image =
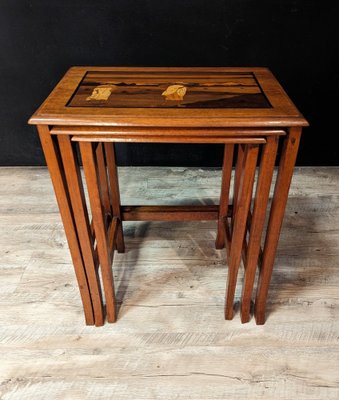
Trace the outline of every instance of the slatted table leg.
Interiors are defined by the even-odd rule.
[[[101,288],[98,271],[95,264],[94,247],[94,241],[91,232],[86,203],[79,166],[77,161],[74,147],[68,135],[59,135],[58,140],[65,171],[66,178],[70,194],[71,201],[81,249],[83,256],[83,260],[87,275],[94,311],[95,323],[98,327],[104,324],[103,306]]]
[[[96,149],[96,155],[99,181],[100,185],[99,187],[102,200],[102,204],[104,209],[105,215],[105,222],[112,219],[112,214],[110,200],[109,188],[107,174],[106,164],[104,150],[104,144],[99,142]]]
[[[288,135],[284,139],[282,152],[280,160],[278,175],[275,186],[274,196],[272,202],[269,220],[263,253],[263,257],[259,275],[259,279],[255,303],[255,313],[256,323],[260,325],[265,323],[265,314],[268,291],[276,252],[288,196],[289,189],[292,177],[298,150],[302,128],[298,127],[294,127],[289,129]]]
[[[267,137],[267,143],[263,145],[255,199],[254,204],[248,243],[244,266],[245,266],[244,282],[243,282],[241,306],[241,321],[244,323],[249,321],[250,317],[250,307],[251,299],[260,250],[262,233],[265,221],[266,211],[275,163],[278,140],[278,136]]]
[[[119,253],[123,253],[125,250],[121,212],[120,196],[118,174],[115,153],[115,148],[114,143],[104,143],[107,164],[108,174],[110,184],[111,200],[113,216],[117,218],[117,234],[116,243],[117,249]]]
[[[224,218],[227,217],[228,212],[229,200],[229,195],[231,178],[233,161],[234,148],[234,144],[225,144],[224,149],[224,155],[222,173],[222,178],[220,199],[219,206],[219,212],[218,227],[215,247],[216,246],[217,249],[221,249],[225,247],[225,239]]]
[[[228,321],[233,318],[233,305],[238,271],[241,259],[241,255],[246,229],[247,218],[251,202],[253,185],[258,155],[258,145],[248,144],[250,145],[244,145],[242,157],[238,160],[242,165],[239,177],[238,189],[236,195],[236,201],[234,205],[236,209],[234,213],[234,217],[232,233],[232,237],[229,261],[225,311],[225,317]],[[237,164],[236,170],[240,169]]]
[[[59,149],[56,140],[50,134],[48,126],[44,125],[37,126],[47,165],[49,170],[55,193],[69,247],[79,287],[84,310],[86,325],[92,325],[96,322],[94,316],[91,296],[88,282],[78,239],[75,226],[73,213],[72,209],[67,185],[60,156]]]
[[[108,322],[116,322],[116,305],[114,289],[114,284],[112,270],[112,261],[110,251],[109,239],[107,233],[105,225],[105,218],[99,186],[100,185],[97,168],[97,164],[93,147],[92,142],[80,142],[80,149],[87,186],[92,213],[93,224],[96,238],[98,253],[103,281],[104,293],[105,293],[107,318]]]
[[[235,216],[237,208],[237,202],[238,198],[240,181],[242,172],[243,171],[244,155],[244,146],[240,144],[238,145],[237,154],[236,165],[235,169],[233,187],[233,192],[232,211],[231,226],[232,228],[235,220]]]

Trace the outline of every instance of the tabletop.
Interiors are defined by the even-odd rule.
[[[29,120],[30,124],[101,126],[200,127],[274,127],[305,126],[308,124],[268,68],[195,67],[71,67],[45,101]]]

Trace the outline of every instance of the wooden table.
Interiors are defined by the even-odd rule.
[[[123,221],[190,220],[217,220],[216,249],[227,249],[228,275],[226,289],[225,319],[232,319],[235,290],[241,257],[245,268],[241,302],[241,322],[249,322],[251,301],[257,266],[259,275],[255,298],[255,316],[257,324],[264,324],[267,295],[291,180],[303,126],[308,125],[269,70],[265,68],[186,68],[72,67],[28,122],[37,126],[42,146],[53,184],[71,254],[84,308],[86,324],[102,326],[107,316],[107,322],[115,322],[117,317],[112,267],[114,251],[124,252]],[[220,203],[214,206],[137,206],[121,205],[114,142],[187,143],[224,143],[224,154]],[[279,141],[282,145],[277,178],[266,230],[265,218]],[[79,165],[78,146],[80,151],[89,199],[87,203]],[[231,176],[233,163],[235,170],[232,202],[230,198]],[[253,192],[257,163],[259,167],[254,197]],[[266,232],[263,249],[261,243],[264,230]],[[99,276],[100,267],[102,283]]]

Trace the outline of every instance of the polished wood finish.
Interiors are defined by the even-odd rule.
[[[45,141],[44,150],[61,208],[65,209],[63,218],[79,282],[86,278],[87,289],[81,289],[86,315],[86,322],[101,325],[104,318],[100,288],[99,267],[101,271],[108,322],[114,322],[117,316],[112,267],[114,251],[125,252],[123,221],[176,221],[217,220],[216,249],[226,248],[228,270],[225,311],[225,319],[232,319],[237,277],[242,257],[245,269],[241,306],[241,322],[249,322],[251,301],[257,267],[260,271],[255,303],[256,323],[265,323],[265,313],[269,284],[302,127],[308,124],[269,70],[265,68],[187,68],[123,67],[74,67],[69,70],[47,99],[28,122],[40,125],[39,130]],[[219,205],[185,206],[165,206],[121,205],[114,142],[155,143],[187,143],[224,144],[224,157]],[[260,248],[273,171],[279,139],[284,142],[264,246]],[[91,213],[88,209],[76,153],[79,146],[82,159]],[[251,212],[252,194],[259,154],[260,165],[255,195]],[[234,157],[236,161],[233,186],[231,182]]]
[[[99,184],[99,180],[93,146],[91,143],[82,142],[80,145],[81,156],[82,158],[91,208],[94,228],[102,274],[104,291],[105,293],[107,318],[108,322],[115,322],[116,318],[116,307],[112,269],[112,261],[110,251],[109,240],[106,229],[104,211],[102,205],[102,199],[100,195]]]
[[[74,223],[74,218],[67,185],[62,166],[58,147],[49,132],[48,127],[44,126],[37,126],[41,143],[51,178],[64,227],[78,283],[84,309],[86,324],[92,326],[95,322],[91,294],[84,266],[84,262],[80,247]]]
[[[164,127],[156,128],[152,127],[120,126],[68,126],[56,125],[51,127],[50,134],[60,135],[64,134],[68,135],[83,136],[87,135],[96,136],[116,136],[120,137],[124,136],[127,140],[130,136],[134,137],[139,135],[140,139],[146,137],[165,136],[169,137],[174,136],[184,139],[187,137],[230,137],[235,138],[264,136],[266,137],[272,135],[277,136],[286,135],[286,130],[281,128],[265,128],[263,133],[263,128],[231,128],[227,127],[219,128],[212,128],[208,127],[204,128],[182,128]]]
[[[233,204],[232,225],[232,229],[234,224],[237,208],[239,192],[239,189],[241,177],[243,171],[244,151],[244,147],[242,146],[238,146],[237,158],[236,162],[235,173],[234,183],[233,190]]]
[[[279,170],[274,193],[267,230],[265,243],[262,262],[260,270],[258,285],[255,304],[255,316],[257,324],[264,324],[265,320],[265,313],[267,297],[277,248],[289,191],[301,135],[301,128],[295,127],[290,129],[288,136],[285,137],[280,161]]]
[[[267,138],[267,143],[263,146],[260,166],[253,209],[253,214],[251,214],[249,225],[249,237],[248,244],[246,248],[246,259],[244,265],[245,269],[243,286],[240,313],[241,311],[241,321],[244,323],[249,321],[250,317],[250,306],[256,270],[260,251],[262,232],[265,220],[266,212],[276,156],[278,141],[277,137],[272,136],[272,137]]]
[[[191,205],[187,206],[122,206],[122,220],[125,221],[183,221],[206,220],[217,220],[219,217],[219,206],[213,205],[194,206]]]
[[[225,310],[225,319],[229,320],[233,318],[233,306],[236,284],[241,257],[242,246],[246,231],[247,218],[251,202],[254,179],[259,148],[257,145],[247,145],[240,153],[244,155],[241,158],[241,174],[238,187],[237,200],[233,205],[234,224],[232,228],[232,237],[229,261],[229,268],[227,280],[227,286]],[[239,165],[240,160],[236,161]]]
[[[125,250],[121,213],[120,196],[119,183],[114,144],[106,143],[104,145],[107,163],[107,167],[109,180],[110,184],[110,190],[112,210],[112,214],[116,219],[117,227],[117,231],[116,246],[119,253],[123,253]]]
[[[87,209],[79,166],[76,159],[75,150],[73,144],[68,136],[63,135],[58,137],[59,144],[67,182],[68,185],[74,218],[77,230],[78,238],[83,256],[83,260],[86,271],[89,286],[91,294],[95,320],[95,325],[100,326],[104,324],[104,318],[102,297],[100,280],[96,264],[94,246],[94,238],[91,232]]]
[[[103,208],[104,210],[105,216],[104,220],[106,221],[112,218],[112,214],[109,190],[107,173],[105,157],[104,152],[104,147],[103,143],[98,143],[96,150],[96,154],[97,166],[99,182],[99,188],[102,201]]]
[[[129,135],[128,138],[115,135],[110,137],[106,135],[97,135],[89,136],[91,135],[81,136],[76,135],[72,137],[72,141],[83,142],[114,142],[125,142],[148,143],[190,143],[215,144],[219,143],[224,144],[229,144],[242,143],[246,144],[253,143],[262,144],[266,142],[265,138],[257,137],[252,138],[248,137],[206,137],[186,136],[185,138],[181,137],[173,136],[149,136],[145,137],[135,136]]]
[[[66,74],[47,99],[32,117],[29,123],[36,124],[63,125],[127,126],[182,127],[275,127],[306,126],[307,122],[293,104],[272,74],[267,68],[215,68],[205,67],[195,68],[123,67],[72,67]],[[190,80],[199,78],[202,73],[205,77],[204,81],[212,83],[224,73],[252,73],[257,81],[272,107],[268,108],[220,108],[196,109],[177,107],[173,108],[141,107],[123,107],[117,108],[97,107],[68,107],[69,101],[87,73],[92,71],[115,72],[121,73],[122,80],[126,75],[134,77],[137,84],[139,80],[144,80],[144,74],[161,74],[165,74],[167,79],[169,73],[175,82],[177,75],[181,80],[183,74],[189,74]]]
[[[184,109],[235,108],[271,108],[271,105],[262,90],[252,71],[218,71],[212,75],[207,71],[196,72],[192,70],[180,71],[148,71],[145,67],[141,73],[130,69],[124,72],[116,71],[87,71],[68,103],[67,107],[79,107],[124,109],[143,108],[180,108]]]
[[[223,164],[222,171],[222,178],[220,199],[219,203],[218,224],[216,243],[215,245],[217,249],[222,249],[225,245],[225,235],[224,218],[226,218],[228,214],[229,206],[229,196],[231,180],[232,169],[234,152],[234,144],[229,145],[225,145],[224,148]]]

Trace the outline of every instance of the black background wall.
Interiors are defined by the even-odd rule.
[[[311,125],[304,133],[298,161],[298,165],[339,165],[339,152],[335,144],[338,135],[333,120],[337,115],[338,79],[334,58],[338,53],[338,1],[300,0],[57,0],[0,0],[0,120],[1,124],[0,141],[0,165],[42,165],[44,161],[34,127],[26,125],[27,120],[70,66],[78,65],[157,66],[266,66],[271,69]],[[170,148],[159,145],[119,145],[119,162],[123,165],[182,165],[213,166],[221,164],[221,146],[202,146],[174,145]],[[329,99],[332,93],[334,100]]]

